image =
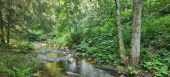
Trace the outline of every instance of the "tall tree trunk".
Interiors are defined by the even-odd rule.
[[[9,37],[10,35],[10,24],[8,24],[7,27],[6,31],[7,31],[6,41],[9,46],[10,39]]]
[[[1,35],[0,33],[1,37],[0,35],[1,41],[2,42],[0,43],[5,44],[4,32],[4,28],[3,24],[0,25],[1,27],[0,26],[1,30]]]
[[[2,10],[0,10],[0,41],[2,41],[0,43],[3,43],[4,44],[5,43],[5,38],[4,38],[4,21],[3,21],[3,13]],[[2,1],[0,0],[0,4],[2,4]],[[2,9],[2,8],[0,8],[0,9]],[[0,6],[1,7],[1,6]]]
[[[139,62],[140,54],[140,44],[141,30],[141,22],[142,8],[142,2],[144,1],[140,0],[133,0],[133,20],[132,33],[132,37],[131,44],[132,48],[131,57],[132,62],[130,63],[134,66],[137,66]]]
[[[115,0],[116,6],[116,24],[118,32],[119,44],[119,48],[120,56],[124,64],[126,64],[126,58],[125,53],[125,49],[123,40],[122,33],[121,21],[120,16],[120,0]]]
[[[16,10],[11,7],[16,6],[15,3],[15,1],[14,0],[10,0],[8,3],[10,4],[8,4],[9,6],[7,18],[8,23],[6,29],[6,41],[9,46],[10,40],[10,30],[11,26],[13,23],[14,22],[12,18],[11,17],[11,16],[15,16],[13,12],[16,12],[13,10]],[[30,1],[27,2],[30,3]]]

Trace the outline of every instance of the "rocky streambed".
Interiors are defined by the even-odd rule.
[[[114,71],[110,71],[102,69],[95,67],[95,65],[91,63],[87,60],[87,57],[83,57],[86,55],[83,53],[76,53],[69,51],[53,50],[55,49],[49,48],[40,48],[38,51],[38,58],[40,62],[41,60],[41,67],[32,75],[35,77],[118,77],[118,76]]]

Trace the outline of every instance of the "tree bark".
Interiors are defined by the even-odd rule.
[[[10,7],[8,10],[7,21],[8,21],[6,29],[6,41],[9,46],[10,38],[10,31],[11,25],[13,21],[11,17],[12,15],[13,17],[12,11],[13,13],[12,4],[13,6],[13,1],[10,1],[12,2],[8,2],[10,3],[9,7]]]
[[[0,11],[0,40],[2,44],[5,44],[4,31],[4,27],[3,14],[2,10],[1,10]],[[2,3],[2,1],[0,0],[0,4],[3,4]],[[1,9],[2,9],[1,7],[3,6],[1,5],[0,8]]]
[[[10,24],[7,25],[7,31],[6,29],[7,32],[6,41],[9,46],[10,39],[9,35],[10,37]]]
[[[119,44],[119,50],[120,56],[124,64],[126,64],[126,58],[125,53],[125,49],[123,40],[122,33],[121,21],[120,16],[120,0],[115,0],[116,6],[116,24],[118,32]]]
[[[0,26],[1,30],[1,35],[0,33],[1,37],[0,35],[1,41],[2,42],[0,43],[5,44],[4,32],[4,28],[3,24],[0,25],[1,27]]]
[[[141,22],[142,8],[142,2],[144,1],[140,0],[133,0],[133,19],[132,34],[131,45],[132,49],[131,56],[131,61],[132,59],[131,63],[133,66],[137,66],[139,62],[140,54],[140,45],[141,31]]]

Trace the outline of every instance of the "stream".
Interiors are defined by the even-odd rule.
[[[110,71],[102,69],[95,67],[95,65],[90,63],[87,59],[86,57],[75,56],[74,54],[65,52],[66,51],[61,51],[45,48],[40,48],[39,51],[38,57],[41,62],[41,65],[39,69],[34,74],[33,73],[34,77],[120,77],[118,76],[112,71]]]

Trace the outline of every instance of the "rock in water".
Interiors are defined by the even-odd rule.
[[[65,73],[69,74],[68,75],[74,76],[78,76],[81,75],[76,73],[70,72],[69,71]]]
[[[122,75],[119,77],[127,77],[123,75]]]

